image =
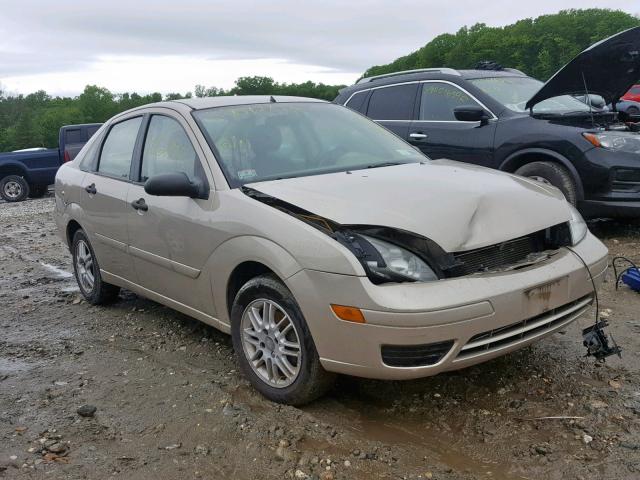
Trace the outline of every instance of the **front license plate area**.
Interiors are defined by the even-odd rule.
[[[568,277],[563,277],[550,282],[546,283],[524,291],[524,303],[523,308],[525,318],[530,318],[544,313],[564,304],[568,303]]]

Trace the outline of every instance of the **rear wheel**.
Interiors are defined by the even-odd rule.
[[[551,185],[561,190],[568,202],[575,205],[577,201],[576,186],[572,176],[567,169],[557,163],[544,161],[539,161],[526,164],[515,171],[514,174],[530,178],[539,182]]]
[[[314,343],[301,311],[291,293],[278,279],[270,275],[263,275],[250,280],[238,291],[231,311],[233,345],[242,371],[256,389],[272,401],[294,405],[300,405],[310,402],[324,394],[333,383],[335,376],[322,368]]]
[[[23,177],[18,175],[8,175],[0,180],[0,195],[6,202],[17,202],[25,200],[30,193],[29,185]]]
[[[78,230],[73,236],[72,247],[72,251],[74,270],[75,276],[81,293],[89,303],[96,305],[111,303],[117,299],[120,288],[111,284],[107,283],[102,280],[98,263],[90,243],[86,235],[82,230]]]

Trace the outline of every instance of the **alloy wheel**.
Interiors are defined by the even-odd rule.
[[[301,346],[300,337],[293,321],[284,309],[274,301],[266,299],[257,299],[249,304],[243,313],[240,326],[244,353],[252,369],[260,379],[269,385],[276,388],[283,388],[292,384],[299,375],[301,363]]]
[[[79,240],[76,245],[76,263],[75,261],[78,282],[83,291],[90,294],[93,290],[95,282],[95,274],[93,257],[90,249],[87,243],[83,240]]]
[[[15,199],[21,196],[23,191],[22,186],[19,182],[11,180],[5,183],[3,187],[3,192],[7,198]]]

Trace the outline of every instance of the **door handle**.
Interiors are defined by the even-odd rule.
[[[145,201],[143,197],[139,199],[131,202],[131,206],[136,210],[144,211],[148,211],[148,206]]]
[[[95,195],[97,192],[97,190],[95,186],[95,183],[93,183],[85,187],[86,192],[90,194]]]
[[[425,134],[418,132],[414,132],[409,134],[409,138],[413,139],[414,140],[425,140],[428,136]]]

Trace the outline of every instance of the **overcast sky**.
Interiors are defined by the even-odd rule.
[[[96,84],[117,92],[184,92],[193,90],[195,84],[230,88],[237,77],[248,75],[268,75],[281,82],[313,81],[350,84],[369,66],[389,62],[422,46],[434,37],[445,32],[455,33],[460,27],[482,22],[492,26],[502,26],[523,18],[556,12],[562,9],[597,7],[622,9],[634,14],[640,13],[640,5],[634,1],[584,0],[479,1],[405,0],[338,1],[284,0],[257,1],[239,0],[216,1],[113,0],[90,2],[58,0],[1,0],[0,5],[0,86],[11,92],[29,93],[42,88],[52,94],[78,95],[86,84]]]

